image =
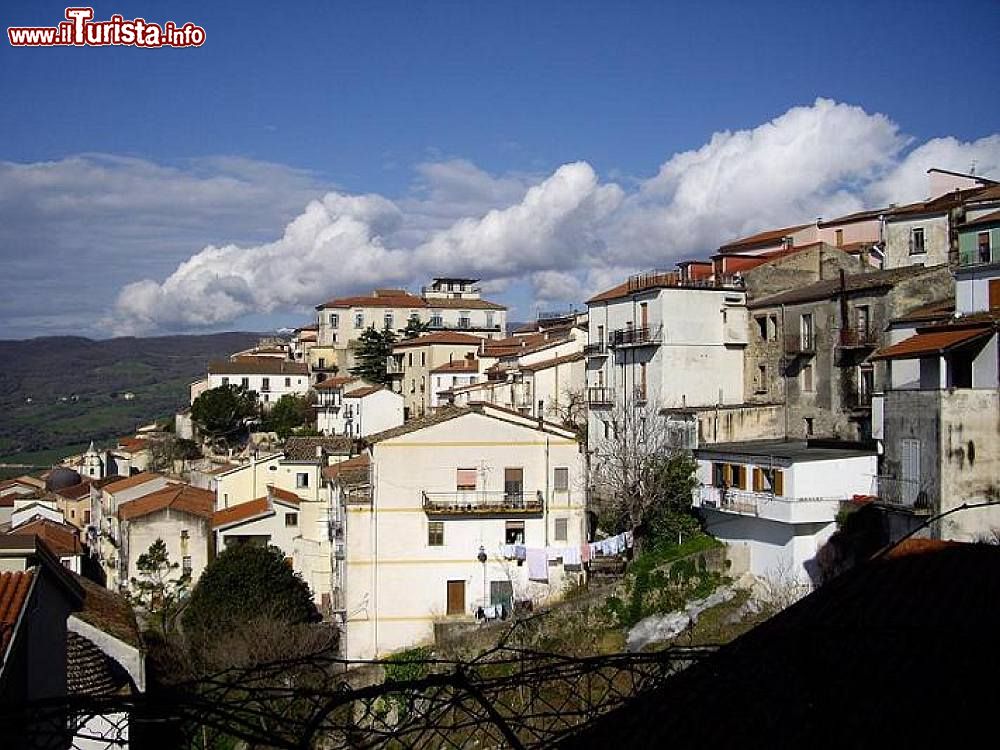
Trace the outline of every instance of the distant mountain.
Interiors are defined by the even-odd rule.
[[[204,375],[208,361],[255,345],[262,334],[238,332],[201,335],[142,338],[128,337],[100,340],[66,336],[0,342],[0,456],[71,445],[92,440],[106,440],[132,432],[139,425],[174,413],[189,402],[189,383]]]

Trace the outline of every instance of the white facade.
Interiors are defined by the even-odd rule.
[[[122,521],[121,538],[122,571],[115,580],[109,577],[108,582],[109,588],[127,585],[132,578],[139,576],[137,561],[158,539],[162,539],[166,546],[170,561],[180,566],[167,576],[176,581],[187,569],[191,576],[191,585],[195,584],[212,557],[213,541],[208,517],[169,507],[143,516]]]
[[[317,400],[314,406],[317,414],[317,430],[325,435],[337,435],[360,437],[376,433],[402,424],[404,420],[404,397],[386,388],[373,386],[358,378],[335,386],[341,379],[323,382],[316,390]]]
[[[946,212],[940,214],[893,217],[887,218],[884,229],[885,239],[885,257],[884,268],[889,269],[913,265],[921,265],[928,266],[946,264],[949,259],[950,243],[950,215]]]
[[[784,443],[779,440],[713,446],[696,452],[699,486],[695,492],[694,503],[705,515],[708,532],[729,544],[746,546],[750,554],[750,570],[754,575],[777,582],[795,581],[808,584],[817,552],[836,530],[835,519],[842,503],[857,495],[872,495],[877,471],[877,456],[872,452],[806,447],[804,443]]]
[[[304,396],[309,390],[309,377],[304,365],[297,363],[280,363],[287,372],[262,372],[256,367],[250,364],[241,370],[236,363],[222,363],[226,366],[217,372],[213,372],[213,365],[210,366],[206,391],[226,385],[242,386],[256,393],[259,401],[265,409],[277,402],[284,395]]]
[[[218,552],[234,544],[250,543],[266,547],[272,545],[281,549],[286,558],[292,559],[295,550],[296,539],[301,536],[300,527],[300,503],[276,496],[269,492],[268,496],[242,505],[250,506],[241,518],[227,518],[225,513],[216,513],[213,523],[215,538],[215,547]],[[235,506],[229,511],[240,511],[242,506]]]
[[[737,404],[742,402],[744,385],[743,352],[748,340],[746,294],[741,288],[689,287],[672,285],[647,288],[606,299],[597,298],[589,302],[589,338],[586,380],[591,434],[603,434],[603,412],[615,404],[650,403],[659,408],[677,408]]]
[[[501,546],[518,536],[527,547],[576,546],[586,542],[586,489],[584,456],[572,433],[552,426],[538,427],[538,422],[485,407],[480,410],[459,412],[456,416],[383,439],[371,446],[371,483],[369,489],[344,497],[337,515],[345,519],[346,558],[339,583],[346,617],[343,649],[348,659],[371,658],[432,640],[435,622],[470,619],[477,606],[494,603],[499,595],[542,602],[560,596],[567,576],[562,563],[549,563],[547,583],[528,581],[527,567],[501,557]],[[514,510],[503,503],[515,497],[523,504]],[[485,564],[476,559],[481,547],[487,558]]]

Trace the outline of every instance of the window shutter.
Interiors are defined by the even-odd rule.
[[[756,492],[763,492],[763,473],[761,469],[755,467],[753,473],[753,490]]]
[[[458,490],[469,489],[475,489],[477,481],[476,473],[476,469],[457,469],[457,476],[456,485]]]
[[[783,475],[783,471],[775,469],[773,473],[773,491],[776,496],[784,496]]]

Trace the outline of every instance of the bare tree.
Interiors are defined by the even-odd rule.
[[[691,505],[691,494],[696,481],[694,474],[696,466],[688,451],[678,447],[665,419],[653,402],[629,403],[618,402],[606,412],[604,434],[591,436],[591,479],[596,502],[616,527],[635,529],[640,537],[653,533],[656,522],[667,514],[687,514]]]
[[[573,431],[581,442],[586,446],[587,440],[588,407],[585,389],[581,388],[576,389],[568,388],[563,391],[562,396],[557,403],[551,406],[549,410],[555,420],[568,429]]]

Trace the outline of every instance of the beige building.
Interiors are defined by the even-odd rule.
[[[573,434],[559,427],[483,404],[472,409],[448,408],[370,438],[366,453],[371,465],[358,462],[350,482],[334,478],[333,530],[343,539],[343,564],[339,566],[335,594],[345,620],[343,647],[347,659],[371,658],[432,640],[436,623],[472,621],[477,608],[527,600],[539,603],[560,597],[567,580],[579,574],[579,549],[587,540],[585,458]],[[540,552],[544,560],[530,581],[528,565],[507,557],[506,544],[523,544],[530,555]]]
[[[483,347],[483,338],[457,331],[439,331],[402,341],[395,345],[387,366],[387,373],[391,379],[390,388],[403,396],[404,418],[409,419],[419,417],[429,413],[432,407],[433,378],[432,373],[443,366],[475,357]]]
[[[481,292],[474,279],[436,277],[418,296],[401,289],[378,289],[366,295],[337,298],[317,306],[317,339],[310,349],[308,359],[312,371],[320,376],[346,372],[354,366],[353,347],[363,331],[371,326],[379,330],[386,328],[398,332],[404,330],[411,319],[423,323],[430,332],[457,331],[488,339],[503,338],[506,330],[506,307],[482,298]]]

